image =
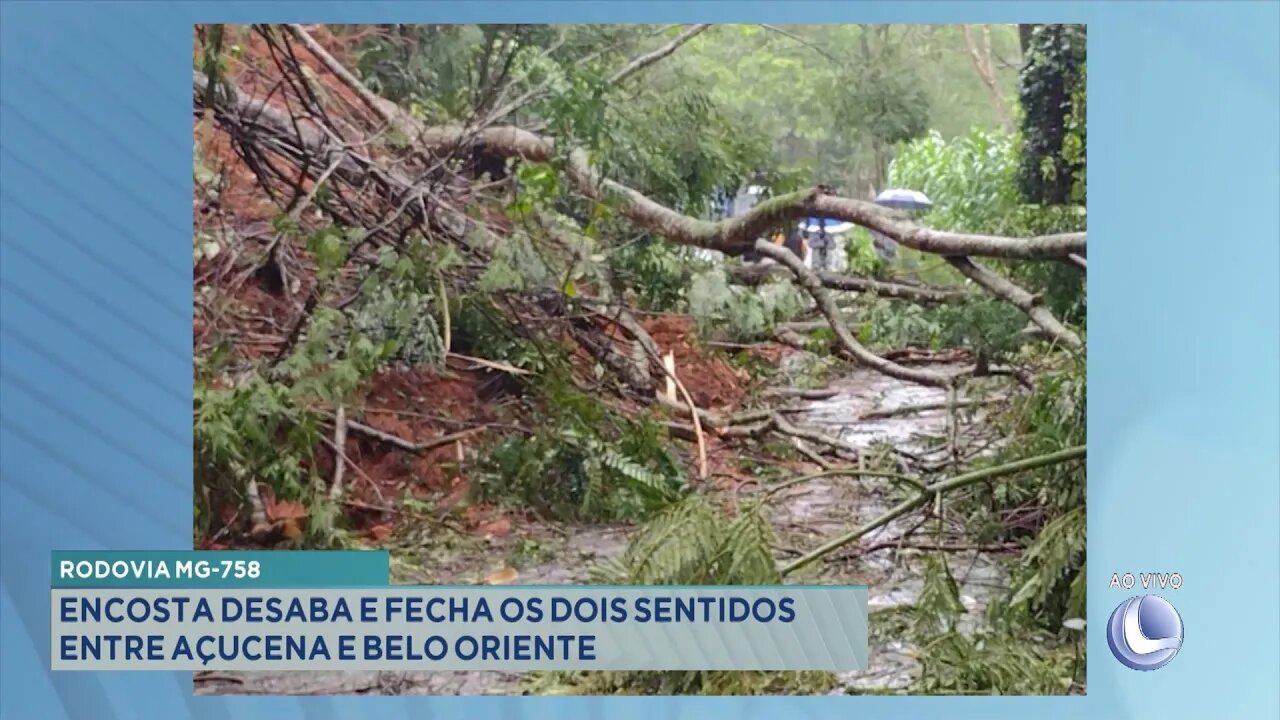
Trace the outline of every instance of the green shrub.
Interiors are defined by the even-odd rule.
[[[692,496],[663,512],[635,532],[622,556],[610,559],[594,569],[595,578],[599,583],[625,585],[776,585],[783,581],[772,556],[773,532],[766,518],[753,506],[742,507],[732,516],[700,497]],[[533,674],[525,681],[532,692],[539,694],[750,695],[791,694],[823,694],[835,687],[835,675],[823,672],[751,672],[687,671],[683,672],[593,672]]]
[[[707,337],[718,335],[734,340],[748,341],[769,338],[776,323],[792,319],[808,307],[807,295],[789,282],[769,282],[757,287],[738,287],[730,285],[725,268],[717,267],[698,274],[692,278],[688,292],[689,310],[697,323],[700,334]]]
[[[629,419],[604,407],[597,399],[568,388],[558,380],[544,378],[541,396],[530,403],[529,411],[540,419],[531,435],[509,436],[492,448],[474,469],[472,488],[478,500],[517,505],[565,520],[610,520],[643,518],[679,499],[686,490],[682,469],[665,445],[665,429],[651,421]]]
[[[1019,164],[1023,155],[1021,138],[999,131],[976,128],[967,135],[949,140],[936,132],[901,146],[890,168],[890,183],[896,187],[906,187],[926,193],[935,205],[919,219],[928,226],[944,230],[1023,237],[1084,230],[1086,215],[1083,205],[1044,206],[1024,203],[1018,185]],[[1047,306],[1062,320],[1079,324],[1085,323],[1085,284],[1082,272],[1060,263],[1032,262],[1004,262],[982,260],[990,269],[1004,271],[1034,292],[1043,292]]]

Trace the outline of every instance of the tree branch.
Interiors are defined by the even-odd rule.
[[[923,403],[869,411],[860,415],[858,419],[863,420],[883,419],[916,413],[950,409],[962,409],[978,407],[1006,402],[1009,397],[994,397],[992,398],[966,399],[951,402]]]
[[[925,305],[933,305],[966,300],[965,293],[939,288],[883,281],[855,276],[843,275],[827,271],[815,271],[825,287],[836,290],[870,293],[878,296],[902,299]],[[730,278],[734,283],[749,286],[757,286],[774,277],[792,275],[787,270],[776,265],[755,264],[734,266],[729,271]]]
[[[632,75],[669,56],[686,43],[709,28],[711,24],[694,24],[667,44],[650,52],[636,57],[614,73],[607,79],[611,83],[619,83]]]
[[[901,366],[876,355],[861,345],[849,330],[838,307],[814,271],[809,268],[791,251],[764,240],[758,240],[755,244],[755,251],[780,263],[792,271],[800,285],[809,292],[821,312],[830,324],[841,346],[857,361],[886,375],[911,382],[938,387],[950,387],[956,376]]]
[[[569,153],[568,173],[578,190],[591,199],[602,200],[609,196],[621,201],[623,214],[634,222],[674,242],[739,255],[751,248],[756,238],[773,227],[804,216],[819,215],[867,227],[918,251],[941,255],[969,255],[1024,259],[1056,259],[1086,252],[1086,233],[1080,232],[1024,239],[933,230],[896,218],[874,203],[820,193],[817,188],[767,199],[742,216],[714,222],[692,218],[661,205],[636,190],[599,176],[592,166],[585,151],[577,147]],[[513,126],[496,126],[472,132],[457,126],[426,127],[391,103],[379,100],[345,70],[342,81],[356,83],[352,88],[408,137],[416,138],[419,148],[438,152],[483,146],[487,151],[532,162],[549,163],[556,155],[555,141]],[[328,137],[304,138],[322,148]],[[195,71],[197,86],[204,86],[203,76]]]
[[[400,115],[399,108],[393,103],[377,95],[370,90],[344,66],[325,49],[299,24],[288,24],[284,28],[296,39],[364,102],[375,114],[386,122],[394,124],[396,116]]]
[[[990,31],[986,25],[981,26],[984,42],[984,52],[980,52],[971,32],[969,25],[961,25],[965,43],[976,71],[991,97],[1002,124],[1007,131],[1012,132],[1014,128],[1013,118],[1001,93],[992,63],[992,57]]]
[[[1048,454],[971,472],[927,486],[917,495],[899,504],[865,525],[830,541],[783,567],[780,572],[784,576],[790,575],[846,545],[928,503],[944,493],[982,481],[1023,471],[1061,463],[1085,457],[1086,446],[1076,446]]]
[[[340,499],[344,491],[343,479],[346,465],[345,448],[348,425],[344,405],[339,405],[336,412],[333,444],[335,465],[334,471],[329,490],[329,497],[333,500]]]
[[[372,438],[412,453],[420,454],[447,445],[454,443],[483,431],[484,427],[472,428],[429,439],[427,441],[415,443],[347,418],[345,424],[347,428]]]
[[[582,195],[597,201],[616,200],[623,215],[639,225],[674,242],[739,255],[752,250],[785,266],[811,295],[830,324],[841,346],[856,360],[884,374],[904,380],[940,387],[951,387],[959,376],[905,367],[869,352],[849,331],[823,279],[787,249],[757,238],[769,229],[794,218],[815,214],[844,220],[873,229],[911,248],[948,257],[953,264],[992,292],[1022,308],[1033,320],[1070,346],[1080,347],[1080,340],[1062,326],[1025,291],[958,256],[977,255],[1027,259],[1057,259],[1086,252],[1084,232],[1025,239],[936,231],[896,218],[872,203],[829,195],[816,188],[766,200],[741,217],[712,222],[689,217],[664,206],[631,188],[598,175],[583,148],[569,150],[566,175]],[[549,162],[557,156],[554,140],[509,125],[472,131],[452,126],[427,127],[390,102],[376,96],[297,25],[290,25],[288,30],[388,123],[416,141],[416,152],[438,155],[481,145],[489,152],[534,162]],[[327,165],[388,181],[388,174],[366,157],[360,163],[343,144],[318,131],[308,138],[299,130],[292,153],[318,151]],[[235,97],[229,99],[242,118],[246,104],[267,115],[289,113],[271,108],[264,102]],[[194,73],[197,104],[208,96],[203,75]],[[229,101],[214,97],[215,105]],[[407,184],[399,178],[391,186]]]
[[[869,477],[884,478],[908,485],[922,492],[927,491],[926,487],[911,477],[898,473],[883,471],[866,470],[845,467],[828,469],[813,473],[791,478],[764,489],[760,493],[762,503],[768,502],[783,492],[797,486],[814,480],[831,477]]]
[[[609,82],[616,84],[669,56],[694,37],[709,28],[709,23],[692,26],[667,44],[653,51],[637,56],[616,71],[608,78]],[[550,84],[549,82],[531,89],[489,114],[479,126],[487,126],[500,120],[544,96]]]
[[[1024,313],[1051,338],[1070,348],[1080,350],[1084,345],[1077,335],[1058,321],[1049,310],[1042,305],[1041,299],[1007,279],[965,257],[948,257],[947,261],[960,272],[993,294],[1005,300],[1016,307]]]
[[[796,34],[774,25],[768,24],[762,24],[760,27],[771,32],[777,33],[794,41],[816,52],[836,64],[842,66],[847,65],[847,61],[836,56],[830,52],[815,44]]]

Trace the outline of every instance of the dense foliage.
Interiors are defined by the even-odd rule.
[[[475,491],[478,499],[506,503],[570,520],[607,520],[643,518],[681,498],[687,488],[684,473],[667,446],[665,433],[653,421],[629,419],[600,405],[595,399],[553,379],[531,400],[543,422],[527,436],[510,436],[486,452],[475,469]]]
[[[724,26],[692,36],[672,55],[633,73],[633,59],[688,30],[638,26],[394,25],[331,28],[365,86],[428,123],[516,123],[555,137],[558,156],[545,163],[500,159],[472,178],[462,166],[485,158],[451,158],[422,176],[458,192],[418,203],[419,223],[390,242],[345,219],[350,197],[324,183],[281,202],[266,245],[206,223],[194,235],[197,316],[216,329],[197,339],[194,416],[197,541],[242,525],[284,519],[286,540],[307,547],[355,542],[354,519],[332,487],[335,465],[373,483],[339,445],[338,417],[355,416],[382,376],[471,382],[480,415],[462,419],[415,387],[390,389],[394,423],[427,421],[433,437],[459,426],[477,434],[446,463],[401,438],[396,452],[376,432],[362,441],[416,469],[436,462],[440,482],[458,481],[475,504],[553,523],[634,523],[625,551],[596,568],[596,580],[612,584],[780,584],[779,541],[764,504],[718,493],[726,479],[762,485],[787,471],[801,444],[749,427],[742,440],[703,425],[693,439],[737,455],[696,483],[686,415],[654,402],[655,387],[628,386],[626,369],[661,367],[638,340],[621,356],[607,340],[635,333],[599,306],[618,306],[645,320],[687,314],[697,331],[668,341],[709,364],[726,359],[709,347],[754,345],[777,337],[780,323],[816,318],[812,296],[787,280],[735,285],[736,259],[673,244],[565,180],[565,148],[583,147],[600,172],[685,215],[707,219],[712,199],[762,179],[775,194],[823,183],[854,198],[892,186],[922,190],[935,204],[917,220],[936,229],[1021,237],[1085,228],[1084,29],[1037,25],[1018,76],[1016,29],[991,26],[992,79],[978,77],[962,30],[943,26]],[[946,513],[975,541],[1023,545],[1007,563],[1011,585],[980,620],[965,613],[946,553],[930,553],[918,602],[872,624],[914,644],[922,663],[911,690],[933,693],[1062,693],[1084,682],[1074,619],[1084,619],[1085,499],[1083,464],[1067,463],[990,479],[946,497]],[[856,339],[876,353],[952,351],[967,361],[1035,376],[1030,391],[1005,382],[1012,399],[982,420],[1002,438],[990,451],[909,467],[920,483],[1085,443],[1084,360],[1025,333],[1027,315],[1004,299],[978,292],[942,258],[902,249],[894,261],[876,255],[866,231],[857,230],[843,247],[848,275],[928,284],[960,295],[958,302],[922,303],[868,292],[838,293],[838,308]],[[836,686],[832,674],[692,673],[548,674],[529,679],[531,691],[609,693],[817,693]],[[1084,274],[1064,263],[981,261],[1041,296],[1052,313],[1085,335]],[[829,352],[830,329],[790,343],[806,348],[785,370],[745,351],[734,358],[740,367],[793,386],[850,370],[847,356]],[[213,79],[229,73],[223,52],[248,45],[247,30],[210,32],[196,63]],[[198,145],[193,169],[197,203],[216,204],[225,177]],[[407,512],[422,505],[416,476],[360,512]],[[454,198],[470,223],[466,238],[446,237],[437,216]],[[369,154],[404,152],[413,139],[389,133]],[[1014,103],[1016,85],[1020,129],[1002,128],[1002,102]],[[861,459],[893,475],[906,460]],[[995,372],[960,389],[979,398]],[[890,492],[915,492],[915,479]]]
[[[976,125],[995,125],[995,111],[971,65],[959,26],[928,26],[834,25],[804,28],[801,33],[748,25],[723,27],[716,37],[700,36],[670,64],[670,73],[706,90],[739,129],[762,133],[773,140],[775,167],[801,172],[805,183],[820,181],[854,196],[865,196],[870,187],[881,191],[895,143],[917,137],[932,127],[949,137]],[[993,53],[1016,54],[1017,36],[1012,26],[992,26]],[[1012,67],[1003,68],[996,79],[1008,93],[1017,82]]]
[[[948,139],[934,133],[901,147],[889,171],[893,185],[918,189],[930,196],[935,206],[920,219],[927,225],[956,231],[1017,236],[1031,236],[1083,230],[1087,221],[1083,204],[1047,205],[1024,201],[1018,186],[1018,175],[1025,149],[1022,139],[996,130],[976,128],[964,136]],[[1004,262],[1011,275],[1044,294],[1047,305],[1062,319],[1081,324],[1085,321],[1085,287],[1083,274],[1073,268],[1053,264]],[[1082,163],[1076,172],[1083,183],[1085,168]]]
[[[1022,130],[1026,147],[1018,170],[1018,186],[1027,201],[1053,206],[1084,202],[1085,116],[1085,84],[1086,28],[1078,25],[1037,25],[1031,33],[1020,81],[1019,95],[1023,111]]]

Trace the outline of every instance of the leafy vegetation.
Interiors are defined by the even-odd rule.
[[[923,649],[923,671],[914,688],[928,694],[1058,694],[1084,683],[1083,634],[1068,621],[1085,619],[1085,472],[1079,465],[1056,465],[983,483],[951,500],[951,511],[961,513],[979,542],[1006,541],[1025,543],[1026,549],[1012,565],[1010,588],[987,605],[985,624],[968,633],[959,628],[964,614],[950,565],[935,558],[925,573],[926,588],[910,614],[915,642]],[[1018,440],[982,462],[993,465],[1040,452],[1085,443],[1084,364],[1077,360],[1042,376],[1035,391],[1018,402],[998,420],[1002,432]]]
[[[1085,210],[1082,204],[1045,205],[1024,200],[1018,185],[1018,174],[1026,148],[1021,139],[998,130],[976,128],[963,136],[947,140],[936,132],[901,147],[890,168],[891,182],[896,186],[916,188],[927,194],[935,205],[920,219],[925,224],[976,233],[1019,236],[1031,236],[1084,230]],[[1085,320],[1084,278],[1078,271],[1057,264],[1001,262],[1009,276],[1044,294],[1047,306],[1062,319],[1083,325]],[[1082,183],[1084,170],[1082,165],[1079,171]]]
[[[256,510],[243,489],[251,479],[265,484],[279,501],[304,501],[314,522],[310,524],[313,542],[331,542],[333,509],[315,487],[320,478],[315,456],[325,429],[323,407],[337,407],[351,402],[361,382],[394,354],[395,342],[379,345],[351,328],[339,312],[320,311],[310,321],[305,339],[280,363],[275,376],[254,370],[233,378],[217,362],[217,355],[197,359],[194,393],[194,433],[196,493],[196,537],[206,537],[219,530],[215,508],[232,506],[243,512]]]
[[[776,322],[792,319],[808,308],[801,292],[788,283],[768,283],[756,288],[742,288],[731,286],[726,271],[722,268],[714,268],[692,277],[688,287],[688,311],[697,320],[700,334],[713,337],[718,332],[734,340],[756,340],[769,338]]]
[[[1085,116],[1085,76],[1086,28],[1078,25],[1037,25],[1031,32],[1019,92],[1023,113],[1023,135],[1026,146],[1018,171],[1018,182],[1021,193],[1028,201],[1053,206],[1084,202]]]
[[[782,581],[770,549],[774,538],[772,528],[757,506],[741,507],[732,518],[700,497],[691,497],[641,527],[621,556],[598,566],[595,579],[602,584],[631,585],[776,585]],[[653,694],[760,695],[785,693],[822,694],[834,687],[835,679],[830,673],[813,672],[791,673],[689,671],[685,672],[633,672],[553,673],[534,675],[527,683],[537,692],[584,694]]]
[[[992,125],[996,118],[981,82],[972,69],[961,30],[958,26],[925,26],[834,25],[804,28],[799,36],[757,26],[744,25],[724,27],[717,36],[699,35],[664,71],[708,92],[738,129],[756,129],[774,140],[773,166],[797,172],[806,184],[820,181],[854,196],[864,196],[870,184],[877,191],[885,188],[885,174],[896,143],[918,137],[931,127],[951,138],[975,125]],[[993,52],[1004,57],[1017,56],[1017,34],[1012,26],[992,26]],[[1012,92],[1017,81],[1015,70],[1002,67],[996,78],[1003,92]]]
[[[232,151],[198,139],[195,156],[195,534],[197,543],[269,544],[283,540],[302,547],[405,541],[397,560],[436,582],[504,567],[505,579],[567,560],[528,527],[583,528],[606,522],[630,529],[626,550],[593,566],[592,582],[651,585],[781,584],[787,571],[771,502],[722,491],[785,482],[801,459],[827,465],[853,462],[847,442],[815,429],[787,429],[803,417],[756,389],[763,377],[794,390],[827,388],[850,371],[848,338],[823,325],[796,354],[774,343],[780,323],[813,324],[816,295],[785,279],[740,286],[738,259],[671,242],[671,216],[640,223],[619,196],[585,189],[568,162],[570,148],[583,149],[597,172],[707,229],[717,200],[759,181],[775,196],[818,185],[855,200],[891,186],[923,191],[935,204],[916,219],[924,227],[1018,238],[1084,230],[1086,169],[1084,29],[1037,25],[1020,65],[1016,27],[985,27],[991,45],[979,49],[959,26],[881,26],[654,28],[641,26],[332,26],[317,37],[365,86],[427,127],[519,125],[554,141],[554,152],[505,157],[483,142],[424,152],[405,125],[367,117],[342,83],[286,61],[286,31],[202,27],[195,64],[213,89],[197,106]],[[1085,567],[1084,465],[1065,461],[990,476],[939,495],[911,534],[941,533],[943,514],[965,540],[1020,549],[999,560],[1009,579],[981,616],[965,608],[955,555],[927,549],[913,566],[924,586],[912,605],[875,616],[874,629],[910,643],[920,660],[908,690],[933,694],[1058,694],[1081,689]],[[923,485],[1085,444],[1083,355],[1028,334],[1026,309],[974,286],[940,256],[901,248],[893,261],[876,254],[867,231],[857,229],[843,247],[846,275],[960,293],[958,302],[925,302],[877,292],[831,292],[853,339],[878,356],[905,353],[926,366],[960,360],[982,369],[957,388],[983,412],[946,407],[948,430],[922,453],[874,443],[856,458],[871,479],[895,478],[882,493],[892,501],[913,500]],[[840,684],[831,673],[544,673],[523,679],[528,693],[761,694],[830,692]],[[980,259],[984,267],[1040,296],[1049,312],[1085,337],[1085,274],[1065,263]],[[288,120],[271,135],[266,118],[244,126],[224,112],[232,87],[279,87]],[[299,117],[348,143],[352,154],[319,177],[332,160],[300,140]],[[735,347],[732,365],[716,347]]]
[[[560,383],[553,383],[538,397],[536,411],[545,421],[527,437],[515,436],[504,439],[479,463],[473,486],[478,498],[484,501],[510,502],[564,520],[607,520],[644,518],[678,499],[686,489],[683,471],[666,446],[664,433],[653,421],[629,419],[607,409],[590,397]]]

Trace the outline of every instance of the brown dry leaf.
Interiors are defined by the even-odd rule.
[[[256,482],[260,498],[264,504],[264,508],[269,512],[270,507],[276,502],[274,491],[268,483]]]
[[[382,523],[384,524],[375,525],[369,528],[368,533],[369,538],[376,542],[383,542],[393,533],[393,525],[390,523]]]
[[[282,524],[282,533],[288,540],[295,540],[302,536],[302,521],[297,518],[286,518]]]
[[[269,502],[264,502],[264,509],[268,518],[272,521],[301,520],[308,517],[307,509],[301,503],[293,501],[276,501],[273,500]]]
[[[463,523],[469,530],[477,530],[492,514],[492,509],[484,505],[475,505],[469,504],[464,501],[455,507],[455,512],[460,511]]]
[[[481,525],[479,529],[481,534],[487,537],[504,537],[510,533],[511,529],[511,523],[509,519],[505,517],[501,517],[496,520]]]
[[[504,568],[488,575],[485,579],[484,584],[491,585],[501,585],[510,584],[518,578],[518,572],[512,568]]]

